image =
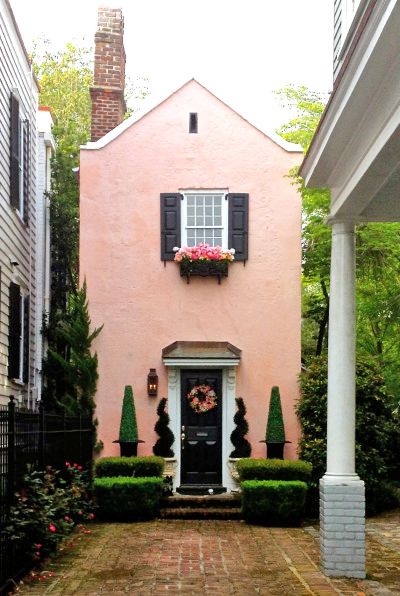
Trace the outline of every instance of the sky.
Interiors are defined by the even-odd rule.
[[[121,7],[125,18],[125,48],[127,57],[126,72],[131,79],[147,78],[152,101],[164,98],[193,76],[211,91],[253,123],[264,128],[274,129],[289,119],[290,113],[283,109],[273,91],[289,84],[304,85],[327,94],[332,86],[332,48],[333,0],[53,0],[10,0],[23,38],[29,52],[33,38],[43,35],[50,40],[56,49],[60,49],[69,41],[82,45],[92,46],[97,21],[97,7],[101,5]]]

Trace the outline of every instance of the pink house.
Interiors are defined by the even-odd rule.
[[[120,122],[124,70],[123,21],[120,10],[108,10],[101,13],[109,28],[96,33],[95,86],[92,91],[93,109],[92,141],[81,150],[81,216],[80,273],[87,280],[90,311],[93,325],[105,325],[95,344],[99,361],[99,381],[96,395],[99,438],[105,443],[102,455],[119,455],[119,446],[112,443],[118,436],[124,385],[133,385],[140,440],[139,454],[150,454],[157,437],[154,428],[159,397],[167,397],[177,463],[175,486],[194,484],[233,487],[228,465],[236,397],[244,397],[253,456],[265,456],[264,440],[271,386],[280,386],[287,441],[285,457],[296,458],[299,430],[293,407],[298,397],[298,375],[300,371],[300,198],[286,176],[289,169],[301,161],[300,148],[256,128],[193,79],[145,114]],[[174,262],[175,246],[195,245],[201,242],[236,250],[234,261],[228,265],[228,277],[197,276],[181,277],[179,264]],[[204,414],[193,411],[187,395],[193,386],[211,384],[217,396],[216,406]],[[150,368],[155,368],[158,376],[158,397],[148,395],[147,378]]]

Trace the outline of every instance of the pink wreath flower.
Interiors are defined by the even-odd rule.
[[[188,400],[191,407],[196,413],[203,413],[208,411],[216,407],[217,403],[217,396],[214,390],[208,385],[202,385],[194,386],[191,390],[187,395]]]

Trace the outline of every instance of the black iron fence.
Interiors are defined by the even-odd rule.
[[[20,488],[25,474],[35,470],[41,470],[49,466],[59,469],[64,468],[66,460],[87,467],[91,467],[94,431],[92,419],[88,417],[71,417],[46,412],[41,406],[38,412],[25,411],[19,408],[11,396],[8,405],[0,405],[0,519],[1,529],[6,524],[9,509],[13,502],[15,493]],[[0,593],[9,579],[17,576],[23,571],[27,561],[23,553],[17,553],[0,530]]]

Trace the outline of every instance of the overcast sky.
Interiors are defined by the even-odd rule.
[[[92,46],[95,31],[98,5],[122,7],[125,20],[125,46],[127,57],[127,74],[131,77],[148,77],[149,89],[156,98],[164,97],[189,79],[194,77],[247,118],[258,125],[274,128],[287,119],[288,114],[279,110],[273,91],[290,83],[297,85],[304,84],[313,89],[327,93],[332,87],[332,40],[333,0],[102,0],[10,0],[28,51],[34,37],[44,34],[58,49],[68,41]]]

